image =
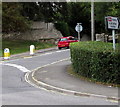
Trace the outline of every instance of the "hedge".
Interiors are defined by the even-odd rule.
[[[112,47],[112,43],[108,43],[95,41],[94,42],[90,41],[88,42],[83,42],[71,43],[70,46],[71,58],[72,64],[74,71],[81,75],[82,76],[90,78],[96,81],[98,81],[108,83],[120,84],[120,78],[119,80],[120,74],[120,60],[119,62],[120,54],[118,49],[117,47],[115,52]],[[118,47],[118,44],[115,46]]]

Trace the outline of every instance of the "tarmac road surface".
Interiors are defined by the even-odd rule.
[[[118,102],[114,101],[107,100],[100,98],[89,97],[81,96],[77,96],[59,93],[60,92],[54,92],[47,90],[46,90],[41,87],[32,86],[32,85],[26,82],[25,78],[25,74],[28,72],[29,72],[33,71],[39,67],[53,63],[57,61],[63,60],[69,58],[70,56],[69,49],[65,50],[60,50],[62,51],[57,50],[51,51],[45,53],[41,53],[36,56],[26,56],[22,58],[15,59],[7,61],[2,61],[2,68],[1,72],[2,80],[2,105],[118,105]]]

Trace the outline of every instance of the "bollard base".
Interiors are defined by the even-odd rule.
[[[2,59],[7,60],[11,59],[9,58],[11,57],[5,57]]]
[[[36,54],[30,54],[30,56],[34,56]]]

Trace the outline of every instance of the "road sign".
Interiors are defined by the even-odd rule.
[[[10,57],[10,50],[7,48],[5,48],[4,51],[4,59],[9,59]]]
[[[117,29],[120,29],[120,18],[118,19],[119,23],[119,28]]]
[[[115,29],[113,30],[118,29],[119,29],[119,19],[116,17],[107,16],[106,18],[107,24],[108,29]]]
[[[75,28],[75,29],[78,33],[78,39],[80,42],[80,33],[83,29],[82,25],[80,24],[82,23],[77,23],[76,27]]]
[[[77,23],[76,28],[75,26],[75,30],[78,32],[81,32],[83,29],[82,25],[79,24],[81,23]]]
[[[115,51],[115,30],[120,29],[120,19],[117,17],[116,17],[109,16],[105,17],[105,26],[107,29],[111,29],[112,30],[112,34],[113,44],[113,48]]]

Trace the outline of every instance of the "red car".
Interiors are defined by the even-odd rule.
[[[67,36],[69,37],[61,37],[59,40],[57,46],[58,44],[58,49],[65,48],[63,47],[69,48],[70,43],[73,42],[78,42],[78,40],[72,36]]]

